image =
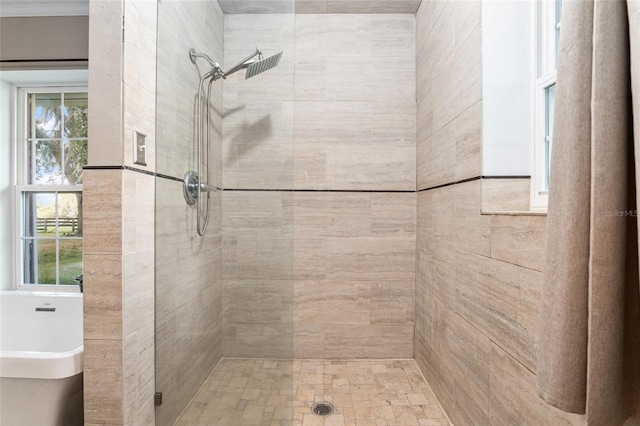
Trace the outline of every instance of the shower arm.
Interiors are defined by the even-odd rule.
[[[192,63],[196,65],[196,59],[201,58],[205,59],[209,64],[211,68],[203,77],[203,79],[211,78],[215,81],[222,77],[225,78],[225,74],[219,64],[211,59],[208,55],[204,53],[197,52],[192,47],[189,51],[189,55]]]
[[[219,64],[211,59],[208,55],[204,53],[197,52],[192,47],[189,51],[189,55],[191,60],[195,65],[196,61],[196,58],[202,58],[206,60],[210,65],[213,68],[219,67]]]
[[[247,68],[251,63],[247,63],[256,56],[260,59],[262,59],[262,52],[257,48],[255,49],[257,50],[228,70],[223,72],[222,73],[221,77],[224,78],[234,73],[243,69]]]

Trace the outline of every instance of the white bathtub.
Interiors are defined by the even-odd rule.
[[[78,293],[53,293],[10,291],[0,291],[0,425],[27,425],[50,426],[83,424],[82,393],[83,349],[82,295]]]

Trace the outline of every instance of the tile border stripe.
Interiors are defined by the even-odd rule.
[[[95,166],[85,165],[82,170],[126,170],[140,173],[153,176],[157,176],[158,174],[154,172],[133,167],[124,165],[120,166],[107,166],[109,165],[101,166]]]
[[[501,176],[482,175],[478,176],[416,190],[359,190],[337,189],[271,189],[249,188],[230,188],[224,189],[216,186],[217,189],[222,191],[245,192],[312,192],[335,193],[417,193],[441,188],[483,179],[530,179],[532,176],[524,175],[505,175]],[[121,165],[123,166],[84,166],[82,170],[126,170],[149,175],[156,177],[179,182],[183,182],[183,179],[164,174],[141,169],[129,166]]]
[[[486,180],[497,179],[530,179],[532,176],[524,175],[503,175],[499,176],[483,175],[478,176],[438,185],[433,186],[417,190],[416,192],[420,192],[432,190],[455,185],[469,182],[477,180],[481,180],[486,179]]]
[[[337,189],[267,189],[245,188],[225,188],[224,191],[245,192],[314,192],[321,192],[325,193],[329,192],[334,193],[402,193],[414,193],[417,191],[411,190],[359,190]]]

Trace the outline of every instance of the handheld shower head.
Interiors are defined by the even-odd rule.
[[[261,73],[269,70],[276,67],[278,65],[282,55],[283,51],[266,58],[262,59],[262,58],[249,64],[248,63],[245,79],[251,78]]]

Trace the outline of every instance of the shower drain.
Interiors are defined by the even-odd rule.
[[[312,406],[312,412],[317,415],[322,416],[328,416],[332,414],[334,409],[332,405],[328,403],[324,402],[320,402],[322,403],[317,403]]]

